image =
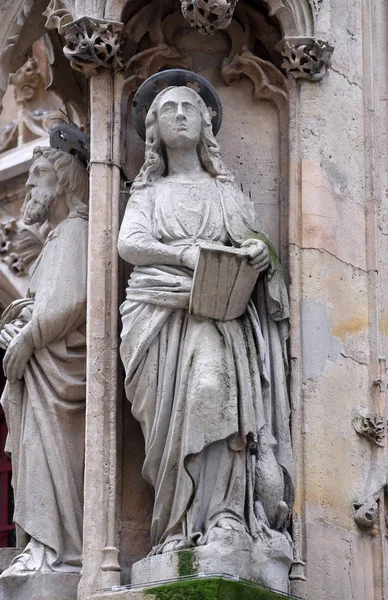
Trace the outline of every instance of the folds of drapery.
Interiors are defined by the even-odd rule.
[[[198,513],[194,514],[195,493],[204,493],[203,472],[211,472],[204,457],[208,455],[210,446],[225,441],[229,441],[222,449],[225,465],[232,440],[237,453],[236,439],[246,448],[248,437],[256,438],[265,423],[277,442],[274,452],[289,484],[287,501],[292,502],[292,482],[293,472],[285,366],[285,344],[288,333],[288,299],[279,264],[269,241],[259,228],[253,206],[232,183],[217,181],[224,222],[231,243],[239,245],[247,238],[263,239],[269,246],[271,264],[267,272],[261,276],[257,288],[257,309],[250,303],[245,314],[238,319],[226,322],[197,318],[187,312],[193,271],[167,263],[172,249],[154,238],[152,215],[155,191],[152,187],[137,191],[129,202],[120,240],[120,250],[128,244],[131,258],[147,253],[148,259],[162,257],[162,263],[135,267],[127,291],[127,299],[121,307],[123,325],[121,355],[126,371],[126,392],[136,419],[141,423],[146,443],[146,457],[143,469],[144,477],[156,488],[152,530],[152,542],[158,551],[167,537],[173,535],[183,525],[188,536],[206,539],[206,528],[211,527],[218,515],[208,498],[202,497],[201,503],[209,506],[199,530]],[[251,507],[244,506],[244,514],[235,517],[252,524]],[[234,464],[229,477],[231,482],[241,467]],[[252,499],[251,491],[246,489],[246,498]],[[243,487],[251,484],[246,477]],[[204,464],[202,475],[198,463]],[[130,256],[123,252],[124,259]]]

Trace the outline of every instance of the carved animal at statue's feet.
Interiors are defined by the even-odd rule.
[[[259,521],[269,525],[271,529],[281,530],[285,527],[289,514],[290,510],[284,499],[285,489],[284,476],[283,471],[276,459],[273,449],[276,445],[276,441],[272,435],[268,432],[268,427],[264,425],[258,437],[258,447],[256,461],[254,495],[254,505],[256,517]]]

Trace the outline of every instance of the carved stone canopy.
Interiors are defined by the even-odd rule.
[[[86,16],[65,25],[61,28],[65,35],[66,45],[63,49],[65,55],[70,61],[73,69],[82,72],[87,78],[93,75],[101,68],[112,68],[114,71],[120,69],[122,65],[120,53],[120,36],[123,24],[115,21],[105,21]]]

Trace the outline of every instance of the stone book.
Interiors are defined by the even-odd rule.
[[[258,277],[258,271],[248,263],[249,253],[248,249],[231,247],[212,243],[207,244],[201,244],[200,252],[194,275],[189,308],[190,313],[203,317],[226,321],[237,318],[243,314],[248,303]]]

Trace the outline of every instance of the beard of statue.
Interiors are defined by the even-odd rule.
[[[23,214],[23,218],[26,225],[31,225],[37,223],[42,223],[49,218],[48,217],[49,208],[55,197],[55,190],[45,190],[38,188],[33,188],[26,197]]]

